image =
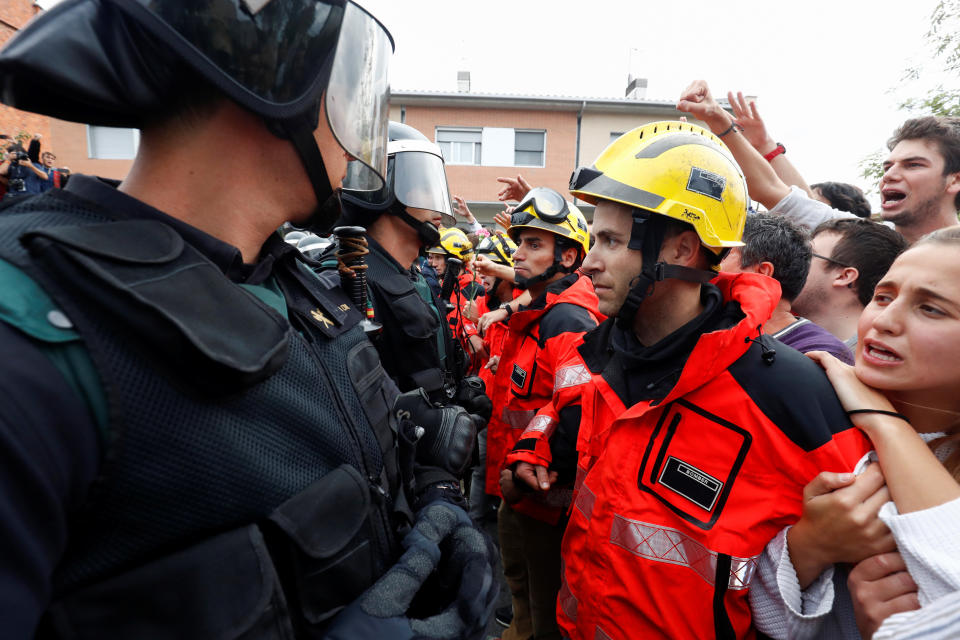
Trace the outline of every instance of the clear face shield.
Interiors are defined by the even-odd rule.
[[[357,5],[349,3],[345,7],[343,21],[329,81],[327,85],[325,108],[329,125],[339,144],[350,157],[342,188],[360,191],[378,190],[383,186],[387,160],[386,150],[390,91],[388,77],[389,61],[393,51],[393,43],[382,25]]]
[[[441,224],[447,228],[455,225],[442,157],[429,152],[421,151],[397,152],[394,158],[394,193],[397,200],[409,209],[423,209],[439,213],[442,218]]]
[[[394,44],[383,24],[353,2],[327,4],[316,0],[209,0],[109,0],[125,12],[129,13],[236,102],[269,120],[286,121],[315,111],[323,94],[327,123],[349,160],[343,187],[360,191],[378,190],[384,184],[389,106],[388,67]]]

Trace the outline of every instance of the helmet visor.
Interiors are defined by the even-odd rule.
[[[392,41],[383,26],[363,10],[352,3],[347,3],[332,69],[326,92],[326,111],[328,122],[339,144],[351,157],[343,183],[343,188],[366,191],[382,188],[386,173],[389,108],[389,93],[388,68],[393,49]]]
[[[257,0],[207,0],[200,2],[161,0],[112,0],[236,102],[267,118],[282,120],[303,115],[316,107],[325,88],[327,120],[340,146],[352,158],[343,186],[362,191],[381,187],[385,173],[389,92],[388,67],[394,45],[387,30],[374,18],[354,3],[329,4],[312,0],[271,1]]]
[[[444,218],[444,226],[453,226],[451,202],[442,159],[435,155],[423,152],[404,152],[394,155],[394,189],[397,200],[408,208],[424,209],[440,213]]]
[[[566,219],[569,210],[566,202],[559,193],[551,189],[539,187],[530,190],[514,210],[520,212],[532,207],[538,217],[546,222],[559,223]]]

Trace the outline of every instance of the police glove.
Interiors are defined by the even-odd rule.
[[[485,384],[479,376],[471,376],[462,379],[458,384],[454,402],[462,407],[471,414],[482,418],[484,426],[488,421],[492,413],[492,402],[485,392]],[[478,425],[478,430],[483,428]]]
[[[499,587],[494,575],[495,552],[489,540],[472,524],[464,509],[439,501],[428,505],[419,511],[413,528],[401,542],[405,551],[397,563],[392,567],[370,588],[336,617],[324,636],[328,640],[343,640],[359,638],[388,638],[397,640],[426,639],[482,638],[497,598]],[[410,610],[415,598],[429,578],[439,575],[452,586],[449,592],[455,594],[438,613],[424,617],[413,615]]]
[[[425,392],[420,388],[400,395],[395,402],[394,410],[401,423],[411,421],[422,429],[422,434],[416,444],[416,462],[422,465],[440,468],[457,478],[462,477],[470,463],[477,432],[475,421],[461,406],[437,407],[431,404]]]

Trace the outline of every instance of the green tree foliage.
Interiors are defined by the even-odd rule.
[[[920,64],[906,69],[901,80],[903,84],[919,80],[933,69],[939,74],[946,74],[953,77],[960,71],[960,0],[940,0],[931,15],[929,29],[925,35],[932,48],[932,58],[927,64]],[[900,108],[916,114],[947,116],[960,116],[960,88],[948,87],[939,84],[921,96],[906,99],[899,103]],[[885,154],[884,150],[878,150],[860,161],[861,175],[873,184],[877,184],[883,172],[881,166]]]
[[[941,72],[954,76],[960,69],[960,0],[940,0],[931,15],[931,25],[925,36],[932,47],[932,61]],[[960,116],[960,88],[946,88],[941,84],[928,91],[925,96],[905,100],[899,105],[906,110],[945,116]],[[904,80],[918,80],[926,70],[922,64],[905,70]]]

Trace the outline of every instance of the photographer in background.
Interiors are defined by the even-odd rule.
[[[12,145],[7,148],[7,153],[0,165],[0,175],[6,176],[8,180],[7,191],[4,196],[4,200],[15,197],[19,197],[28,194],[27,185],[28,179],[33,178],[48,182],[50,178],[47,173],[39,168],[31,162],[27,153],[18,145]]]
[[[61,188],[65,186],[66,180],[69,175],[69,169],[63,168],[58,168],[55,166],[57,158],[55,154],[49,151],[45,151],[40,154],[41,165],[40,171],[46,175],[47,179],[40,178],[38,174],[32,174],[27,177],[26,185],[28,193],[42,193],[54,188]]]

